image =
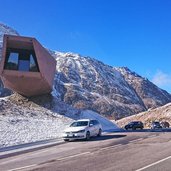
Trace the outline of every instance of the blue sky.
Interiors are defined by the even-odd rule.
[[[154,82],[155,84],[171,93],[171,69],[170,65],[171,61],[171,0],[48,0],[0,0],[0,22],[5,23],[14,28],[22,35],[35,37],[45,46],[51,49],[65,52],[68,51],[78,53],[85,56],[91,56],[111,66],[126,66],[132,70]]]

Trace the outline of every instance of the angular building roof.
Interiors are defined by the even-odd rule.
[[[16,92],[25,96],[32,96],[44,94],[51,92],[55,73],[56,69],[56,61],[42,45],[34,38],[8,35],[4,35],[3,44],[2,55],[2,59],[0,65],[0,75],[5,87],[11,89]]]

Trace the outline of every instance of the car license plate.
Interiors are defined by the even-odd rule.
[[[73,137],[73,134],[71,133],[66,136],[68,137]]]

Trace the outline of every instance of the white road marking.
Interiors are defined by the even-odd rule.
[[[122,146],[122,144],[119,144],[115,145],[102,148],[100,148],[97,152],[109,149],[114,148],[116,148]]]
[[[152,136],[148,136],[148,138],[152,138],[157,136],[155,135],[150,135]]]
[[[130,142],[132,143],[135,142],[143,140],[143,138],[138,138],[140,139],[137,139],[129,141]]]
[[[167,157],[158,161],[148,165],[139,169],[135,170],[136,171],[141,171],[153,166],[158,164],[169,159],[171,159],[171,156],[170,156],[168,157]]]
[[[108,150],[106,149],[116,148],[124,145],[122,144],[118,144],[116,145],[110,146],[99,149],[97,152],[99,151]],[[143,140],[145,138],[140,138],[138,139],[133,140],[128,142],[132,142],[130,143],[135,142]]]
[[[15,158],[13,159],[7,160],[0,163],[0,165],[1,165],[13,162],[19,160],[19,158]]]
[[[91,154],[91,152],[83,152],[85,153],[81,153],[70,156],[65,157],[57,159],[55,160],[58,161],[62,161],[63,160],[72,158],[84,155],[89,154]],[[10,171],[16,171],[28,168],[37,166],[40,164],[34,164],[26,166],[13,169],[7,170]]]
[[[37,166],[37,164],[32,164],[34,165],[30,165],[26,166],[13,169],[7,170],[10,171],[16,171],[24,169],[31,167]]]
[[[34,154],[30,154],[30,156],[40,154],[45,152],[49,152],[51,150],[47,149],[46,150],[36,151],[32,153]]]
[[[57,159],[55,160],[59,161],[72,158],[84,155],[89,154],[91,154],[91,152],[83,152],[85,153],[81,153],[70,156],[65,157]]]
[[[1,165],[4,164],[10,163],[18,160],[21,160],[22,157],[22,160],[29,157],[29,158],[34,155],[36,155],[40,153],[48,152],[50,150],[45,150],[43,151],[35,152],[32,154],[28,154],[28,156],[26,157],[22,156],[18,156],[12,159],[8,160],[5,161],[0,163]]]

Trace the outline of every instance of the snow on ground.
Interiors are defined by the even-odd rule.
[[[73,110],[69,109],[68,113],[66,115],[62,115],[56,112],[47,109],[41,106],[36,105],[32,103],[26,102],[20,105],[14,103],[7,98],[0,98],[0,148],[15,145],[33,142],[37,141],[50,139],[57,138],[61,138],[64,129],[70,125],[75,119],[81,119],[86,118],[97,119],[102,125],[104,131],[111,130],[115,130],[119,128],[107,119],[96,113],[92,111],[87,110],[83,111],[79,114],[73,114]],[[69,116],[69,111],[71,112]]]
[[[0,98],[0,148],[8,146],[16,145],[26,143],[55,138],[60,138],[63,131],[69,123],[70,124],[73,120],[73,119],[57,113],[47,109],[40,106],[27,106],[17,105],[12,102],[7,98]]]
[[[72,122],[72,120],[67,118],[63,118],[47,119],[41,118],[43,119],[37,118],[39,119],[34,118],[14,117],[2,117],[1,115],[0,120],[0,148],[2,147],[20,144],[48,139],[58,138],[61,136],[62,130],[64,130],[66,126]]]

